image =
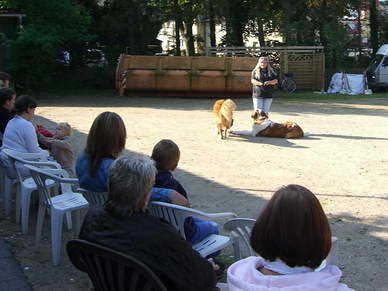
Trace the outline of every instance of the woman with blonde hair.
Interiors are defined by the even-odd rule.
[[[272,94],[274,85],[278,83],[276,71],[270,65],[268,57],[263,56],[260,57],[256,66],[253,70],[251,76],[251,82],[253,86],[253,94],[252,92],[253,104],[254,110],[261,110],[268,114],[272,103]]]

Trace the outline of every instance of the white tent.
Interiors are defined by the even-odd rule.
[[[335,73],[332,77],[327,93],[336,93],[353,95],[364,94],[367,88],[365,75],[361,74],[351,74],[339,73]]]

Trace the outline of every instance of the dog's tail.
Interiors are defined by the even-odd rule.
[[[230,99],[226,99],[222,104],[221,109],[221,113],[224,118],[230,123],[232,123],[233,117],[233,112],[237,107],[235,103]]]

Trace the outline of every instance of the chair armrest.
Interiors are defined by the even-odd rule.
[[[29,161],[24,163],[27,164],[35,166],[46,166],[56,169],[61,169],[61,165],[59,163],[55,162],[47,161],[49,162],[39,162]]]
[[[210,218],[214,218],[229,217],[237,217],[237,214],[232,212],[215,213],[204,213],[203,211],[203,214]]]
[[[79,184],[79,180],[76,178],[65,178],[59,177],[59,181],[60,183],[73,184],[77,185]]]

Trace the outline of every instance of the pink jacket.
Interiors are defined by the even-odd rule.
[[[264,260],[260,257],[249,257],[247,258],[236,262],[229,267],[227,274],[227,278],[229,291],[264,291],[268,290],[273,291],[294,291],[298,290],[311,291],[319,290],[332,291],[344,291],[355,290],[349,288],[344,284],[339,283],[342,273],[336,266],[330,265],[318,272],[313,272],[298,274],[274,276],[268,275],[264,275],[256,269],[263,265]]]

